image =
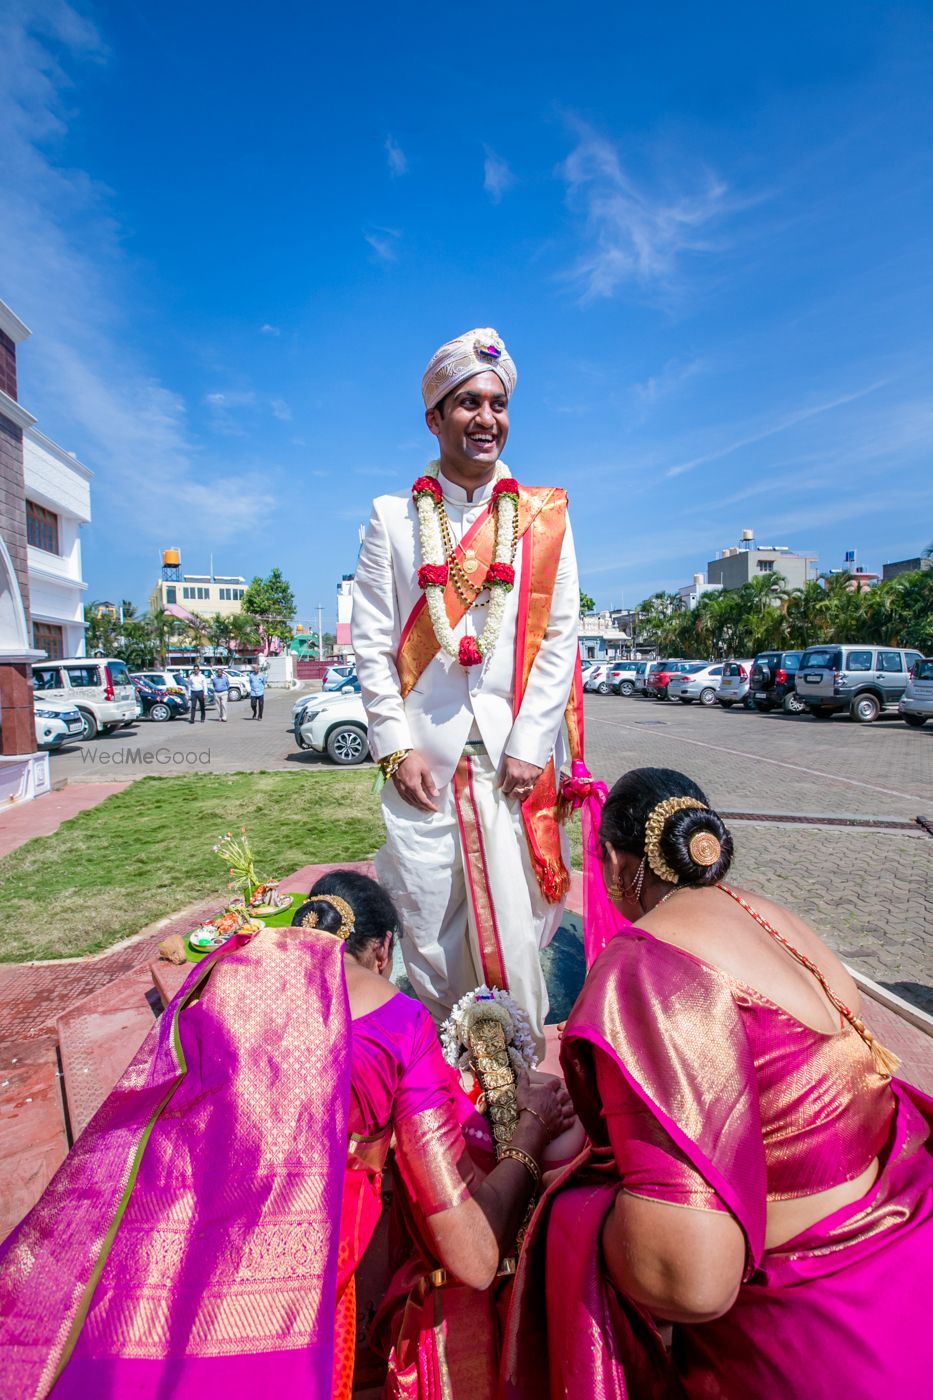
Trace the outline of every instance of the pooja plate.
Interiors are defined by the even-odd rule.
[[[281,914],[288,910],[294,902],[295,895],[282,895],[283,902],[275,905],[267,905],[267,904],[250,907],[249,911],[251,915],[262,916],[273,916]]]

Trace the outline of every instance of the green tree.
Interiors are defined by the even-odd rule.
[[[594,613],[596,609],[595,601],[592,596],[580,589],[580,613],[585,616]]]
[[[114,617],[110,612],[102,610],[109,608],[109,604],[94,601],[84,607],[84,619],[86,624],[85,647],[88,655],[100,653],[106,656],[116,655],[120,640],[121,631],[118,617]]]
[[[265,579],[255,576],[245,591],[241,604],[242,612],[252,617],[258,625],[260,642],[264,650],[268,648],[268,639],[277,635],[286,646],[291,641],[293,634],[291,623],[296,611],[293,591],[277,566]]]

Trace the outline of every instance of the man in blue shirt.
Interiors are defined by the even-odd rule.
[[[261,672],[259,662],[254,662],[249,678],[250,692],[250,698],[252,713],[251,718],[261,720],[263,716],[264,694],[266,683],[265,674]]]
[[[227,709],[230,686],[229,679],[225,667],[220,666],[215,674],[213,682],[218,712],[218,718],[220,722],[227,722]]]

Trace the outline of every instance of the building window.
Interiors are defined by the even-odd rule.
[[[757,565],[758,571],[762,573],[773,572],[774,570],[774,561],[768,560],[759,560]]]
[[[197,598],[200,600],[208,599],[210,595],[210,590],[205,587],[197,587]]]
[[[64,634],[62,626],[40,622],[33,622],[33,644],[35,648],[45,651],[50,659],[61,659],[64,655]]]
[[[182,591],[183,599],[189,600],[193,598],[194,592],[191,587],[185,586]]]
[[[54,554],[59,554],[59,523],[57,515],[27,499],[26,503],[28,544]]]
[[[177,601],[177,588],[174,586],[166,586],[165,591],[165,603],[174,605]]]

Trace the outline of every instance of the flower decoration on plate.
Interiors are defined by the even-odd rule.
[[[519,486],[503,462],[497,463],[491,503],[496,522],[494,556],[482,587],[489,587],[490,599],[485,626],[480,636],[465,636],[458,641],[448,618],[444,595],[450,576],[450,560],[446,557],[441,522],[443,495],[438,479],[440,462],[434,461],[412,487],[417,513],[422,564],[418,571],[419,584],[423,590],[435,635],[442,650],[466,668],[481,664],[493,654],[499,638],[508,594],[515,583],[514,561],[517,545]],[[474,605],[475,597],[467,606],[467,612]]]
[[[277,887],[279,882],[275,879],[258,884],[249,898],[249,908],[251,912],[270,914],[281,912],[290,907],[293,902],[293,896],[278,893]]]
[[[449,1017],[441,1026],[440,1037],[445,1060],[453,1067],[468,1070],[473,1068],[470,1049],[470,1033],[475,1023],[481,1020],[495,1020],[502,1026],[508,1050],[509,1061],[515,1070],[536,1068],[538,1061],[527,1014],[504,990],[488,988],[484,983],[460,999],[453,1008]]]

